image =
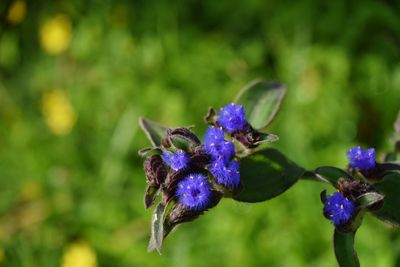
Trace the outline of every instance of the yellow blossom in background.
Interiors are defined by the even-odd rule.
[[[2,266],[2,265],[5,260],[5,253],[3,248],[1,246],[0,248],[0,266]]]
[[[71,34],[72,28],[70,19],[66,15],[60,14],[48,19],[41,25],[39,35],[42,48],[48,53],[54,55],[58,54],[64,51],[69,47],[71,39]]]
[[[73,127],[76,121],[76,114],[73,107],[70,102],[68,97],[63,90],[56,89],[51,91],[44,94],[42,98],[41,108],[46,123],[48,127],[54,134],[59,135],[64,135],[69,133]]]
[[[83,241],[78,241],[68,246],[64,251],[61,264],[61,267],[97,267],[97,259],[95,251],[93,250],[87,242]]]
[[[26,16],[27,8],[25,1],[21,0],[15,0],[11,5],[8,11],[6,16],[6,20],[12,24],[16,25],[22,22]]]
[[[25,202],[32,201],[36,200],[41,198],[43,194],[42,185],[38,181],[34,180],[27,180],[22,186],[19,193],[19,199]]]

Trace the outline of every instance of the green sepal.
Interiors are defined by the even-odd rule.
[[[216,114],[217,114],[216,110],[212,107],[209,107],[208,110],[207,114],[205,115],[203,119],[206,124],[215,125],[216,125],[215,118]]]
[[[144,200],[144,204],[146,209],[150,208],[154,203],[156,199],[159,192],[159,188],[155,186],[148,185],[145,191]]]
[[[168,129],[167,131],[167,135],[168,143],[173,146],[173,148],[186,151],[187,152],[193,152],[195,148],[199,146],[201,143],[197,136],[189,129],[192,127],[180,127],[182,128]]]
[[[355,201],[357,208],[365,209],[369,209],[372,208],[377,209],[380,207],[384,200],[384,196],[376,192],[368,192],[358,197]]]
[[[158,147],[147,147],[149,148],[144,148],[139,150],[138,153],[139,156],[144,157],[149,157],[155,155],[160,155],[162,154],[162,150]]]
[[[279,140],[279,137],[277,135],[266,133],[258,132],[257,136],[258,138],[258,139],[255,143],[254,141],[254,145],[258,146],[265,143],[269,143],[274,142]]]

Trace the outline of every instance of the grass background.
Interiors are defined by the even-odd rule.
[[[209,105],[219,107],[229,102],[240,89],[255,78],[278,80],[288,85],[288,93],[281,111],[269,130],[282,138],[274,145],[300,165],[310,169],[322,165],[346,166],[346,149],[355,145],[372,146],[381,152],[389,149],[393,122],[400,107],[400,5],[394,1],[364,1],[359,4],[342,0],[324,3],[310,0],[250,1],[173,0],[97,1],[49,1],[5,0],[0,2],[1,25],[0,38],[0,266],[176,266],[336,266],[331,243],[332,227],[322,215],[319,193],[326,186],[302,181],[282,196],[268,202],[250,205],[227,200],[195,222],[184,225],[166,240],[163,256],[146,253],[151,212],[144,210],[142,200],[145,183],[141,160],[137,155],[137,149],[150,145],[138,128],[137,119],[142,116],[173,126],[196,124],[195,132],[202,136],[205,127],[201,120]],[[374,267],[400,266],[400,234],[374,218],[367,216],[357,235],[356,245],[362,265]]]

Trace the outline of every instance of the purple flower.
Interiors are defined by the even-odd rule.
[[[201,211],[207,209],[211,202],[212,193],[210,184],[207,180],[207,176],[202,174],[196,173],[198,174],[191,174],[187,176],[182,180],[178,184],[176,195],[178,197],[178,201],[187,207],[192,210]]]
[[[375,149],[371,148],[364,150],[359,146],[357,146],[352,149],[348,150],[347,155],[350,162],[349,165],[353,168],[357,169],[361,171],[366,171],[374,169],[376,165],[375,153]]]
[[[185,152],[181,151],[176,152],[175,154],[171,152],[167,151],[166,151],[162,153],[162,158],[165,164],[175,171],[186,169],[190,160],[190,158]]]
[[[227,163],[220,157],[212,162],[209,166],[209,170],[211,173],[215,178],[217,183],[226,187],[232,190],[236,188],[240,185],[240,181],[239,164],[237,161],[231,161]]]
[[[235,148],[233,142],[225,139],[224,132],[219,128],[213,126],[209,126],[204,137],[204,143],[205,151],[210,154],[213,160],[215,160],[221,157],[223,158],[225,162],[229,161],[234,157],[235,153]]]
[[[334,194],[327,197],[324,207],[323,212],[326,218],[327,218],[336,226],[344,225],[350,221],[354,213],[355,209],[355,204],[347,199],[342,195],[338,192],[335,192]]]
[[[226,132],[230,134],[234,132],[243,130],[246,128],[247,122],[246,124],[246,119],[245,112],[243,106],[239,105],[235,105],[234,103],[231,103],[222,108],[218,114],[218,119],[217,121],[218,125],[222,127]]]

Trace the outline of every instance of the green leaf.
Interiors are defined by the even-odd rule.
[[[382,206],[379,210],[374,212],[374,215],[380,219],[393,225],[399,227],[400,225],[400,172],[396,171],[389,174],[385,176],[381,182],[374,184],[374,186],[378,192],[382,194],[385,198]]]
[[[246,202],[261,202],[275,197],[281,194],[297,182],[304,172],[304,169],[298,166],[287,158],[284,154],[277,150],[272,148],[266,148],[242,159],[240,163],[240,172],[243,189],[238,194],[233,197],[236,200]]]
[[[343,233],[335,229],[334,236],[334,249],[336,258],[338,263],[340,267],[359,267],[360,265],[356,252],[354,249],[354,245],[355,231],[348,233]]]
[[[145,119],[141,117],[140,119],[139,117],[139,124],[145,134],[153,146],[157,147],[161,145],[162,140],[166,133],[167,128],[155,122]]]
[[[286,87],[280,83],[274,82],[268,82],[260,80],[256,80],[251,83],[241,90],[233,102],[243,105],[246,112],[246,116],[247,120],[255,129],[260,130],[265,128],[270,124],[277,113],[281,104],[283,98],[286,92]]]
[[[343,178],[348,179],[352,179],[350,175],[348,173],[341,169],[335,167],[329,166],[324,166],[317,168],[315,171],[316,175],[321,179],[326,181],[326,182],[331,184],[336,187],[337,187],[339,178]]]
[[[169,139],[172,145],[177,149],[179,149],[187,152],[188,151],[193,147],[193,143],[191,141],[180,136],[174,136]]]
[[[358,208],[367,208],[371,207],[380,203],[384,200],[384,196],[378,193],[374,192],[368,192],[358,197],[355,201],[357,205]]]
[[[162,243],[163,245],[164,233],[164,217],[167,206],[165,205],[161,202],[157,206],[152,216],[151,236],[148,247],[148,252],[152,252],[155,248],[159,253],[161,253]]]

